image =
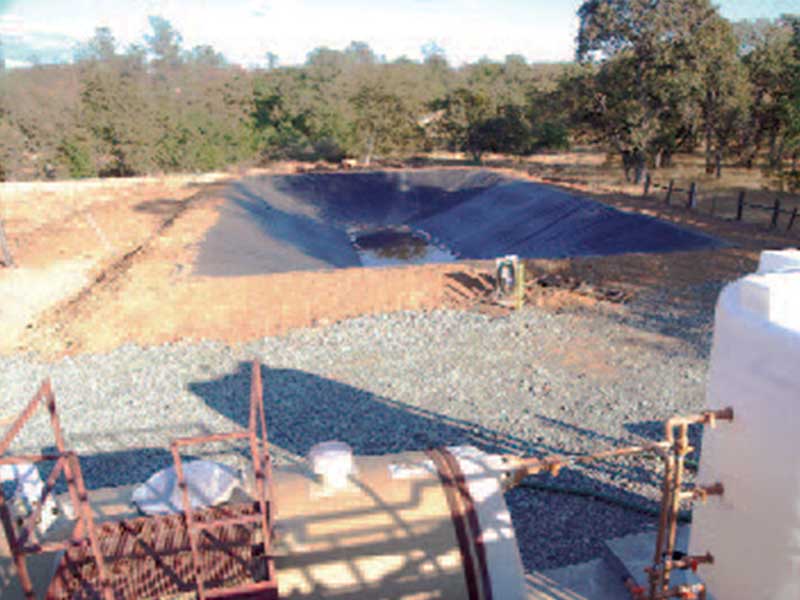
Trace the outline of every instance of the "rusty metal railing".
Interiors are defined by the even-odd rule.
[[[183,507],[181,514],[151,516],[100,523],[95,522],[77,455],[66,449],[50,383],[46,381],[0,440],[0,465],[55,461],[39,499],[29,514],[16,519],[0,489],[0,517],[25,599],[35,600],[34,586],[26,561],[29,555],[63,551],[47,587],[46,600],[140,600],[190,594],[200,599],[277,600],[278,596],[274,562],[271,552],[273,517],[272,466],[269,450],[260,366],[253,362],[250,396],[250,416],[247,430],[174,440],[171,446]],[[195,509],[191,505],[179,449],[192,445],[235,440],[248,440],[254,475],[253,500]],[[68,540],[60,541],[40,540],[35,529],[43,507],[61,476],[66,480],[69,497],[76,514],[75,525]],[[8,449],[43,402],[48,408],[57,451],[48,453],[10,456]]]
[[[27,556],[49,552],[66,551],[72,548],[80,548],[96,562],[100,585],[98,596],[111,600],[111,591],[107,584],[107,574],[105,562],[99,548],[92,512],[89,506],[87,493],[77,456],[66,448],[56,407],[56,401],[50,382],[46,380],[25,408],[12,423],[0,442],[0,464],[36,463],[46,461],[55,461],[54,466],[44,485],[42,492],[30,515],[18,519],[16,523],[0,486],[0,519],[24,595],[27,600],[35,600],[35,594],[27,563]],[[51,496],[57,481],[62,474],[66,481],[70,499],[76,515],[75,524],[68,539],[63,541],[39,541],[36,529],[43,507]],[[14,456],[7,454],[10,446],[43,403],[48,411],[56,448],[55,452]]]
[[[267,600],[278,597],[274,563],[270,555],[272,532],[272,500],[275,495],[267,493],[272,484],[272,468],[269,450],[263,399],[263,389],[259,364],[254,362],[252,366],[249,419],[247,431],[175,439],[171,446],[191,548],[198,599],[248,597],[256,592],[263,592],[259,597]],[[255,478],[255,513],[203,520],[199,518],[192,507],[180,452],[181,447],[236,440],[248,440]],[[207,590],[203,572],[199,540],[201,535],[212,530],[251,523],[259,526],[262,540],[265,577],[263,581],[241,584],[236,587],[218,591]]]

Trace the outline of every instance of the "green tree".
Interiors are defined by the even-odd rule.
[[[355,150],[363,156],[364,164],[369,165],[374,155],[390,155],[406,149],[419,137],[420,131],[415,121],[415,117],[397,95],[387,91],[385,84],[379,81],[364,82],[351,99],[355,117]]]
[[[784,117],[786,125],[786,130],[784,138],[784,149],[791,158],[791,163],[787,168],[779,158],[774,167],[778,173],[779,180],[794,192],[800,191],[800,165],[797,161],[800,157],[800,15],[784,15],[783,20],[790,25],[792,32],[791,44],[792,52],[787,68],[787,76],[790,82],[789,92],[784,100]]]
[[[271,51],[266,53],[265,57],[267,61],[267,67],[269,70],[273,70],[277,67],[279,63],[279,59],[278,55]]]
[[[0,181],[7,181],[22,178],[25,161],[26,147],[26,140],[22,131],[9,119],[7,115],[0,113]]]
[[[80,121],[92,135],[97,170],[100,175],[127,176],[150,172],[155,166],[152,149],[158,137],[152,106],[148,98],[149,88],[144,64],[139,63],[136,56],[122,56],[110,61],[93,61],[83,64],[81,70]]]
[[[224,56],[209,45],[199,45],[192,48],[186,57],[186,62],[199,67],[221,67],[225,65],[226,61]]]
[[[653,2],[649,0],[587,0],[579,9],[580,28],[578,37],[577,58],[584,63],[599,63],[600,67],[591,90],[591,105],[586,114],[602,133],[606,143],[622,156],[627,176],[633,171],[634,181],[640,181],[648,165],[657,166],[662,155],[676,151],[678,135],[697,132],[699,111],[705,127],[710,154],[714,144],[721,155],[723,145],[731,136],[731,124],[742,104],[732,97],[738,75],[729,29],[708,0],[676,0],[672,2]],[[701,106],[701,111],[691,110],[692,105]]]
[[[701,106],[705,141],[706,172],[721,175],[723,157],[740,136],[741,126],[747,116],[751,99],[749,84],[746,71],[737,54],[738,44],[730,23],[718,15],[713,15],[700,25],[694,39],[692,62],[698,66],[696,71],[700,85],[698,92]]]
[[[117,56],[117,42],[111,31],[108,27],[97,27],[94,36],[84,44],[78,46],[74,54],[75,62],[96,61],[113,61]]]
[[[485,152],[491,149],[491,135],[486,123],[493,115],[492,107],[488,98],[481,93],[463,87],[455,90],[439,101],[434,104],[434,108],[440,112],[441,116],[437,122],[437,132],[450,150],[468,152],[477,163]]]
[[[156,69],[161,71],[179,66],[181,62],[181,50],[182,36],[172,25],[168,20],[160,16],[149,16],[148,21],[152,31],[150,34],[146,34],[144,38],[152,58],[152,64]]]

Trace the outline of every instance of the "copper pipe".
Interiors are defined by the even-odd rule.
[[[699,424],[708,425],[712,428],[716,427],[716,422],[720,420],[732,421],[734,416],[733,408],[728,407],[724,409],[705,411],[701,413],[683,416],[673,416],[665,422],[665,440],[670,441],[674,441],[674,431],[678,426],[683,425]]]
[[[646,600],[645,592],[646,592],[645,587],[638,585],[634,578],[629,576],[622,582],[630,595],[632,600]]]
[[[522,458],[514,456],[504,456],[506,462],[509,466],[509,472],[507,476],[507,487],[512,488],[519,484],[522,480],[528,476],[546,472],[553,476],[557,476],[562,468],[577,464],[584,464],[602,460],[649,453],[663,455],[670,447],[664,442],[657,442],[642,445],[626,447],[587,455],[580,455],[569,457],[555,455],[539,458],[534,457]]]
[[[567,457],[555,455],[541,458],[505,456],[504,461],[508,467],[504,482],[507,489],[516,486],[527,476],[545,472],[556,477],[562,468],[572,465],[588,463],[601,460],[650,453],[659,455],[664,460],[664,474],[662,486],[662,496],[653,565],[646,569],[649,582],[649,600],[662,598],[679,597],[674,594],[695,593],[684,588],[669,589],[670,571],[675,568],[683,568],[683,564],[672,560],[675,545],[680,504],[685,500],[704,500],[710,495],[722,495],[725,488],[719,483],[685,492],[682,488],[686,456],[694,450],[688,440],[688,427],[693,424],[703,424],[713,428],[719,420],[733,420],[733,409],[729,408],[683,416],[673,416],[664,423],[664,441],[589,454]],[[631,580],[625,583],[634,599],[644,598],[644,592]]]
[[[556,455],[541,458],[508,456],[504,457],[508,470],[505,475],[506,489],[517,485],[527,476],[545,472],[556,477],[562,468],[572,465],[588,463],[601,460],[648,453],[658,454],[664,461],[664,476],[662,486],[662,496],[653,565],[647,569],[649,584],[648,599],[653,600],[694,592],[683,588],[669,589],[670,571],[675,568],[683,568],[683,563],[671,560],[675,547],[680,503],[685,500],[704,500],[710,495],[721,495],[725,488],[719,483],[685,492],[682,488],[686,456],[695,449],[689,444],[688,433],[689,424],[702,424],[714,427],[719,420],[733,420],[733,408],[727,408],[684,416],[674,416],[664,423],[664,441],[585,455],[566,457]],[[643,596],[634,582],[625,583],[635,600]]]
[[[671,567],[669,562],[674,552],[677,532],[677,519],[680,509],[680,498],[682,485],[685,456],[689,452],[688,433],[688,423],[681,421],[678,427],[679,435],[675,440],[675,467],[673,473],[673,479],[671,483],[670,508],[667,521],[668,527],[666,538],[666,546],[664,550],[664,561],[660,583],[663,588],[669,587]]]
[[[706,589],[705,585],[701,583],[689,585],[681,585],[670,588],[655,596],[650,600],[666,600],[674,598],[679,598],[685,600],[702,600],[706,598]]]
[[[675,416],[666,421],[664,431],[665,441],[670,445],[672,452],[665,457],[664,482],[662,488],[662,500],[653,566],[648,571],[650,578],[650,599],[657,598],[659,593],[664,593],[669,587],[670,566],[666,564],[674,550],[680,502],[684,497],[682,490],[683,471],[685,462],[685,456],[693,450],[688,441],[688,426],[692,424],[705,424],[713,428],[719,420],[732,420],[734,415],[732,407],[685,416]],[[679,436],[675,437],[676,428],[680,431]]]
[[[649,580],[649,598],[655,598],[657,593],[663,588],[663,582],[660,565],[665,558],[664,553],[664,539],[668,525],[668,517],[671,504],[670,497],[675,460],[674,455],[669,454],[664,457],[664,474],[662,486],[662,491],[661,508],[659,514],[659,520],[653,562],[653,567],[647,569]]]
[[[698,486],[692,489],[681,493],[681,500],[705,503],[709,496],[720,496],[724,495],[724,485],[719,482],[706,486]]]
[[[714,564],[714,556],[710,553],[706,553],[705,555],[691,556],[686,556],[680,559],[670,560],[665,561],[665,565],[669,564],[671,569],[690,570],[696,572],[699,566],[705,564]]]

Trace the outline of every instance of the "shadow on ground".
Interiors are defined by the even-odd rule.
[[[171,215],[184,205],[186,201],[169,198],[158,198],[160,199],[149,200],[138,203],[133,207],[135,211],[149,214],[160,215]]]

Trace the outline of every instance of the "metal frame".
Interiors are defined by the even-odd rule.
[[[64,551],[46,592],[47,600],[67,598],[140,599],[143,590],[194,592],[199,599],[278,600],[278,590],[271,545],[273,529],[273,503],[272,464],[269,452],[260,365],[253,362],[248,430],[176,439],[171,446],[183,507],[183,514],[147,517],[95,524],[77,454],[66,449],[51,384],[46,380],[0,441],[0,464],[49,461],[56,461],[35,510],[16,527],[12,513],[0,488],[0,518],[26,600],[36,599],[26,560],[27,555]],[[204,509],[192,509],[180,451],[186,446],[233,440],[248,440],[255,479],[254,501]],[[43,507],[61,474],[65,477],[69,495],[77,516],[70,538],[62,542],[43,542],[38,539],[35,528]],[[52,453],[10,456],[8,449],[43,401],[48,409],[57,451]],[[235,574],[235,584],[224,588],[226,577]],[[257,565],[263,559],[263,569]],[[218,584],[212,586],[209,577]]]
[[[100,552],[92,513],[89,506],[87,493],[77,455],[66,448],[56,408],[55,396],[49,380],[45,380],[35,395],[9,428],[0,442],[0,464],[36,463],[46,461],[56,461],[53,469],[47,479],[38,503],[31,514],[16,527],[5,496],[0,486],[0,519],[26,600],[35,600],[35,595],[26,560],[27,555],[61,551],[76,547],[86,547],[96,563],[100,576],[102,595],[108,600],[112,600],[111,591],[107,584],[107,571],[103,557]],[[75,525],[68,540],[61,542],[40,542],[36,532],[36,525],[41,516],[42,507],[51,495],[58,479],[63,473],[76,516]],[[7,450],[43,402],[48,410],[57,451],[53,453],[10,456]]]
[[[170,445],[181,495],[184,515],[189,536],[194,567],[197,596],[201,600],[220,598],[262,598],[266,600],[278,598],[274,561],[270,555],[272,532],[272,474],[272,464],[269,450],[264,407],[260,365],[254,361],[252,367],[249,421],[247,431],[175,439]],[[216,442],[248,440],[255,477],[255,492],[258,509],[257,514],[207,520],[198,519],[191,505],[188,487],[184,473],[180,449],[189,446]],[[256,522],[261,530],[266,572],[266,580],[231,588],[206,589],[200,560],[199,539],[201,534],[210,530],[233,525],[243,525]]]

